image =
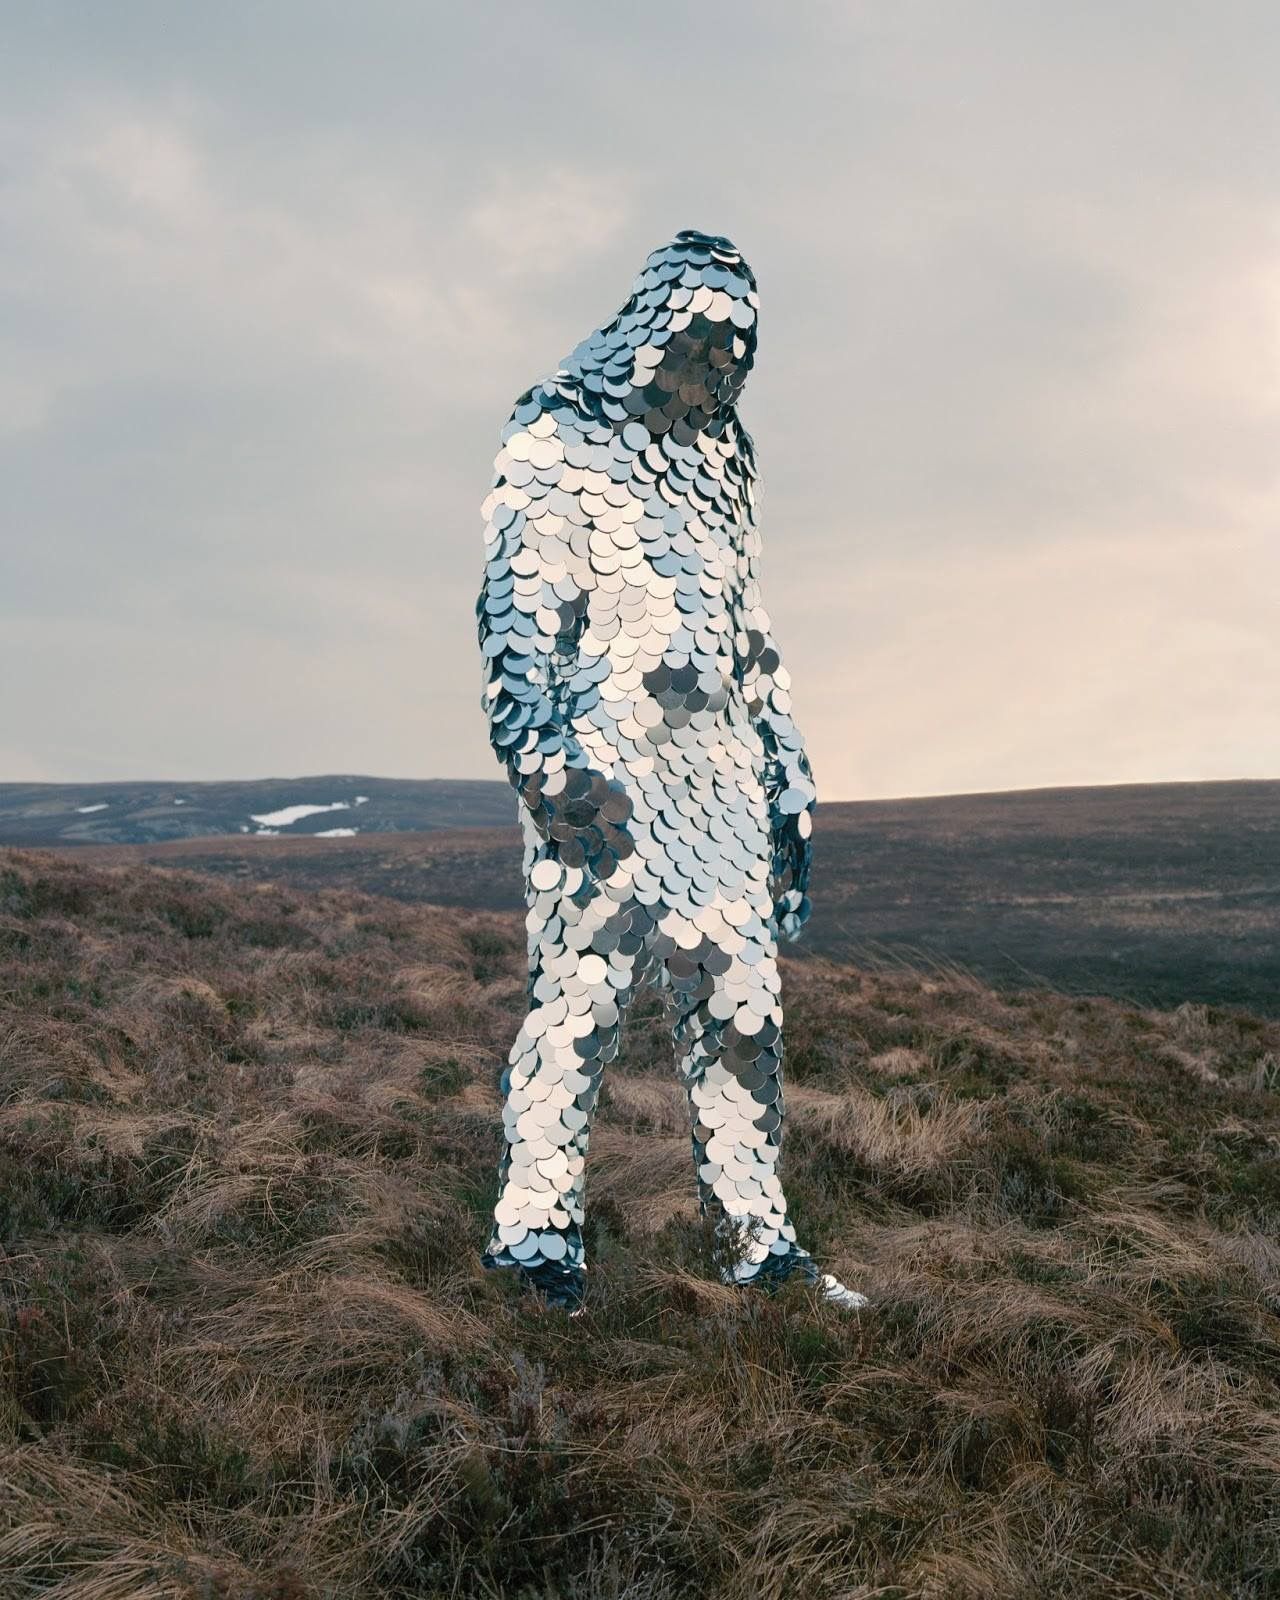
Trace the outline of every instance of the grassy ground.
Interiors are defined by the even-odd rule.
[[[795,1288],[772,1301],[712,1282],[693,1202],[686,1119],[654,1008],[637,1017],[603,1100],[589,1174],[592,1297],[579,1322],[544,1311],[477,1267],[497,1152],[496,1078],[523,999],[520,920],[410,906],[333,890],[313,893],[13,854],[0,858],[0,1372],[0,1595],[106,1600],[524,1596],[528,1600],[823,1597],[1280,1596],[1280,1023],[1193,1005],[1165,1013],[1040,991],[998,996],[964,975],[871,974],[814,960],[789,965],[788,1188],[802,1235],[826,1265],[872,1294],[872,1310],[848,1319]]]

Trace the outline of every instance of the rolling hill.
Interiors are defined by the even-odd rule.
[[[820,805],[817,814],[813,921],[795,952],[884,964],[901,960],[959,965],[1001,988],[1039,981],[1075,993],[1103,993],[1151,1004],[1208,1003],[1280,1012],[1280,782],[1251,781],[1072,788]],[[362,890],[406,901],[497,910],[521,907],[520,848],[509,789],[477,783],[478,798],[467,829],[381,834],[368,829],[353,837],[266,837],[202,838],[91,851],[83,860],[122,863],[143,860],[195,869],[231,879]],[[299,780],[289,793],[329,795],[338,780]],[[378,820],[372,800],[359,817]],[[332,825],[331,813],[305,821]],[[360,779],[362,794],[379,781]]]
[[[367,832],[428,831],[443,827],[511,824],[511,789],[502,782],[386,779],[355,775],[326,775],[289,779],[185,783],[159,781],[75,784],[0,784],[0,843],[16,846],[147,843],[219,836],[344,837]]]

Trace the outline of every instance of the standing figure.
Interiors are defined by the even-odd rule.
[[[797,1242],[777,1168],[783,1119],[779,937],[794,938],[806,920],[814,785],[758,583],[754,448],[735,407],[755,354],[758,298],[752,272],[729,240],[688,229],[650,255],[623,309],[514,406],[485,503],[487,565],[477,609],[491,741],[520,797],[528,910],[529,1008],[503,1074],[505,1145],[487,1266],[517,1268],[554,1303],[574,1307],[582,1301],[584,1172],[592,1114],[628,1001],[641,983],[657,983],[670,998],[678,1071],[690,1099],[695,1167],[704,1212],[731,1246],[726,1278],[771,1287],[797,1271],[842,1305],[866,1301],[817,1268]]]

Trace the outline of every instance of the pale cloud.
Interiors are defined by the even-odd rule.
[[[528,278],[590,268],[594,261],[620,237],[631,208],[616,184],[603,187],[599,179],[558,167],[531,180],[528,172],[503,172],[489,180],[489,191],[464,215],[463,226],[471,232],[481,265],[526,282]]]
[[[97,180],[116,208],[124,206],[149,219],[155,219],[172,228],[183,229],[208,217],[210,206],[207,180],[199,156],[189,139],[175,126],[138,113],[108,119],[91,131],[88,146],[55,163],[72,182],[81,175]]]

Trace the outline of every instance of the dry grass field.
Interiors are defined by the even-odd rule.
[[[1280,1596],[1280,1022],[1195,1004],[1166,1011],[1042,990],[997,994],[965,973],[871,972],[812,958],[788,962],[788,1188],[801,1232],[824,1263],[871,1294],[872,1309],[851,1319],[794,1286],[772,1300],[713,1282],[694,1206],[685,1114],[653,1003],[637,1014],[604,1095],[589,1168],[590,1301],[579,1321],[545,1310],[478,1266],[498,1147],[496,1079],[524,997],[518,917],[10,852],[0,858],[0,1367],[0,1595],[5,1600],[408,1600],[508,1596],[529,1600],[818,1599]]]

